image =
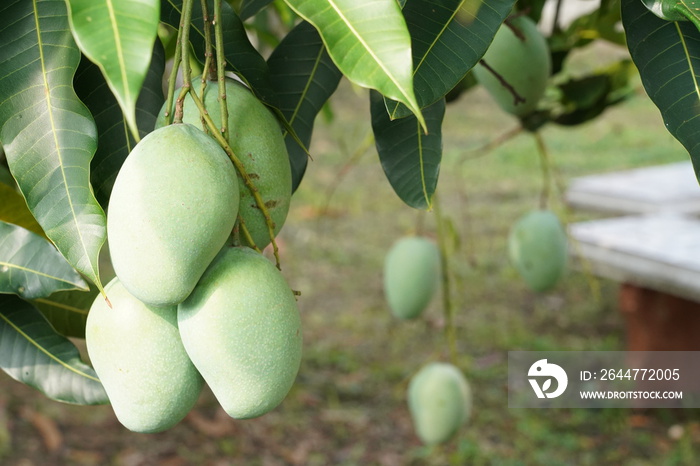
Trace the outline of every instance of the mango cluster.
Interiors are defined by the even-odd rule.
[[[416,434],[424,444],[432,445],[447,442],[470,417],[472,402],[470,386],[462,372],[454,364],[443,362],[430,362],[413,375],[408,386],[407,395],[408,406]],[[387,253],[384,260],[383,281],[385,298],[392,314],[402,320],[411,320],[421,316],[432,300],[439,287],[442,259],[437,244],[423,236],[405,236],[396,240]]]
[[[275,408],[290,391],[301,361],[301,324],[295,296],[277,268],[248,242],[238,246],[229,245],[236,222],[245,223],[254,244],[262,249],[270,240],[269,228],[248,187],[220,145],[201,129],[201,119],[191,99],[185,102],[183,124],[162,125],[162,119],[155,130],[141,140],[130,153],[116,179],[108,207],[108,242],[116,277],[104,288],[110,303],[98,296],[90,309],[86,327],[86,341],[91,361],[106,391],[119,422],[135,432],[161,432],[180,422],[193,406],[206,382],[225,411],[235,419],[255,418]],[[226,80],[231,145],[269,210],[276,234],[286,219],[291,193],[291,169],[279,126],[273,115],[238,82]],[[204,97],[205,106],[216,123],[221,125],[216,84],[210,84]]]

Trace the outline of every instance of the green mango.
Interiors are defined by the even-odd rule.
[[[104,289],[111,302],[111,309],[102,296],[98,294],[90,309],[86,324],[85,337],[90,360],[105,389],[118,420],[127,428],[135,432],[147,433],[160,432],[170,428],[183,419],[197,401],[204,382],[187,355],[181,341],[177,326],[177,310],[175,306],[165,307],[148,306],[131,295],[116,277]]]
[[[232,418],[241,419],[257,417],[269,412],[282,402],[293,384],[300,365],[302,348],[301,323],[295,297],[281,274],[274,265],[263,256],[251,249],[243,247],[225,247],[207,270],[191,295],[178,306],[178,320],[180,332],[185,349],[223,408]]]
[[[438,287],[440,274],[440,254],[436,244],[424,237],[411,236],[402,238],[395,242],[385,257],[384,268],[384,292],[391,311],[397,317],[403,319],[412,319],[421,315],[432,299]]]
[[[239,189],[235,170],[231,162],[218,144],[192,125],[178,124],[158,129],[143,138],[130,153],[117,176],[110,199],[107,218],[107,229],[110,253],[115,273],[126,288],[141,301],[151,305],[176,305],[188,296],[205,270],[228,239],[235,223],[239,204]]]
[[[289,210],[292,191],[291,166],[280,126],[274,115],[240,82],[226,78],[226,96],[228,119],[229,142],[234,153],[244,166],[246,171],[258,190],[274,224],[274,234],[278,234],[285,222]],[[240,200],[240,214],[256,246],[262,250],[270,243],[270,236],[265,219],[249,189],[239,174]],[[205,88],[203,102],[208,113],[217,126],[221,126],[221,110],[218,98],[218,83],[209,81]],[[183,122],[202,128],[199,111],[189,93],[183,104]],[[163,126],[165,119],[165,104],[156,120],[156,128]],[[201,79],[193,79],[193,89],[199,92]],[[253,247],[251,243],[241,237],[242,244]],[[174,94],[179,95],[179,88]]]
[[[568,253],[568,243],[566,233],[556,214],[548,210],[535,210],[526,214],[518,220],[511,230],[508,243],[509,255],[512,262],[529,287],[534,291],[541,292],[551,289],[559,280],[566,268]]]
[[[502,77],[525,101],[516,103],[514,93],[504,85],[499,78],[480,63],[473,68],[473,73],[477,80],[487,91],[504,111],[519,117],[523,117],[534,111],[545,92],[552,67],[550,54],[547,41],[539,31],[535,22],[526,16],[519,16],[508,20],[509,25],[502,24],[483,57],[483,61]]]
[[[468,419],[471,413],[472,400],[470,387],[462,372],[452,364],[439,362],[432,362],[423,367],[410,379],[408,390],[408,405],[416,433],[423,443],[430,445],[441,443],[449,440]]]

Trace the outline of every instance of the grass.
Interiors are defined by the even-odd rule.
[[[624,350],[623,324],[616,308],[616,283],[596,279],[601,293],[593,293],[589,278],[572,270],[554,292],[539,296],[528,291],[507,261],[506,244],[507,231],[522,213],[538,207],[542,180],[539,156],[533,136],[522,133],[487,153],[470,151],[510,131],[516,122],[494,109],[487,95],[477,90],[448,107],[444,132],[444,153],[439,190],[440,202],[457,234],[451,259],[453,297],[457,311],[459,362],[470,378],[475,393],[474,418],[451,445],[434,451],[417,447],[407,456],[420,464],[693,464],[696,460],[697,418],[685,413],[633,412],[629,410],[508,410],[505,388],[508,350]],[[307,353],[307,365],[316,359],[322,366],[330,347],[359,363],[376,379],[378,370],[383,372],[382,383],[391,385],[395,403],[402,399],[407,377],[429,360],[447,358],[440,302],[434,304],[423,321],[404,323],[391,320],[382,300],[380,271],[383,254],[397,237],[417,231],[430,236],[436,233],[434,214],[419,214],[401,205],[378,169],[377,157],[372,152],[355,164],[336,189],[328,207],[333,216],[317,218],[296,226],[286,235],[289,249],[300,253],[287,265],[313,287],[302,296],[303,307],[309,306],[310,337],[323,351]],[[559,178],[565,184],[571,177],[688,159],[685,151],[666,131],[657,111],[642,92],[596,121],[575,128],[547,127],[541,132]],[[297,197],[297,209],[321,208],[329,201],[322,195],[335,181],[339,168],[365,134],[367,124],[348,111],[360,99],[344,93],[348,101],[334,103],[337,119],[330,125],[321,125],[323,133],[315,141],[316,158]],[[569,212],[555,193],[550,206],[572,222],[594,216],[589,213]],[[677,441],[668,437],[667,429],[680,424],[684,433]],[[364,383],[364,393],[389,389]],[[350,364],[346,371],[355,374],[363,369]]]
[[[3,418],[11,440],[2,465],[35,464],[359,465],[697,465],[700,418],[694,410],[520,410],[507,408],[507,352],[514,350],[624,350],[623,321],[616,308],[617,284],[598,279],[599,294],[589,278],[572,269],[553,292],[540,295],[529,292],[508,262],[505,241],[510,227],[524,212],[538,207],[543,179],[534,137],[521,133],[487,153],[473,150],[511,130],[517,122],[499,111],[481,90],[472,91],[448,107],[444,130],[444,151],[438,201],[455,233],[450,239],[451,289],[456,312],[458,364],[469,377],[475,398],[472,419],[449,444],[433,448],[423,447],[414,435],[404,396],[408,380],[425,362],[448,358],[441,299],[436,299],[422,319],[402,323],[391,317],[383,298],[381,275],[384,254],[399,236],[416,232],[435,238],[435,215],[407,208],[390,189],[374,151],[352,158],[369,133],[367,96],[344,83],[331,105],[336,118],[331,122],[318,121],[312,148],[313,158],[280,238],[284,274],[300,296],[305,344],[303,364],[295,387],[280,408],[257,420],[235,421],[223,417],[210,393],[205,392],[194,413],[173,429],[160,435],[130,434],[117,423],[109,407],[71,407],[44,400],[39,394],[4,377],[0,379],[0,429]],[[687,159],[684,149],[667,133],[657,111],[641,91],[634,98],[606,112],[600,119],[573,129],[548,126],[541,133],[562,184],[576,176]],[[61,448],[48,452],[41,442],[47,435],[38,419],[62,433]],[[550,206],[571,221],[594,217],[591,213],[569,212],[555,194]],[[591,59],[583,53],[581,63]]]

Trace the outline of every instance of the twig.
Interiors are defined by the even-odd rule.
[[[228,112],[226,86],[225,73],[226,61],[225,61],[223,41],[222,12],[221,0],[214,0],[214,5],[215,13],[214,20],[215,30],[216,52],[217,75],[218,85],[221,120],[221,126],[220,130],[223,137],[227,142],[229,140],[228,121]],[[274,241],[275,238],[270,239]]]
[[[184,0],[179,33],[178,37],[179,41],[179,46],[181,50],[183,71],[183,86],[175,104],[175,110],[174,123],[181,123],[183,118],[183,109],[185,97],[191,88],[191,69],[189,51],[189,36],[192,12],[193,0]],[[191,93],[194,97],[197,93]]]
[[[505,78],[496,71],[482,58],[479,63],[485,68],[510,92],[514,100],[513,102],[515,106],[519,103],[525,103],[526,99],[519,94]]]
[[[549,155],[545,144],[540,132],[538,131],[533,134],[538,148],[538,152],[540,156],[542,175],[542,182],[543,184],[540,196],[540,209],[546,209],[549,202],[551,180]]]
[[[334,180],[327,189],[325,197],[326,201],[325,204],[321,210],[321,216],[325,216],[328,212],[331,200],[338,186],[344,177],[350,172],[352,167],[360,160],[374,142],[374,135],[370,132],[360,144],[350,157],[337,173]]]
[[[217,128],[210,115],[207,113],[203,103],[196,93],[189,93],[193,100],[211,133],[226,153],[243,179],[246,186],[250,191],[266,221],[276,263],[276,267],[280,268],[279,250],[274,237],[274,223],[259,191],[248,174],[246,169],[229,144]]]
[[[602,299],[602,295],[600,283],[596,276],[593,273],[593,269],[589,260],[581,253],[581,243],[568,234],[568,226],[571,222],[570,217],[570,211],[565,199],[565,187],[556,165],[553,161],[551,157],[548,157],[548,162],[551,178],[553,179],[559,202],[563,206],[561,212],[562,222],[567,233],[567,237],[572,244],[576,257],[580,261],[583,273],[585,277],[593,298],[596,303],[600,303]],[[543,138],[541,141],[542,146],[546,148]],[[540,133],[535,133],[537,137]]]
[[[509,130],[505,133],[489,141],[482,145],[468,151],[467,154],[476,154],[471,156],[464,155],[459,162],[462,163],[467,160],[471,160],[488,155],[491,151],[518,135],[523,131],[523,126],[518,126]]]
[[[212,59],[213,54],[212,51],[211,28],[212,20],[211,22],[207,0],[201,0],[201,4],[203,16],[203,21],[205,41],[205,49],[204,54],[205,58],[205,62],[203,66],[202,80],[205,84],[206,80],[205,75],[216,76],[215,63]],[[205,85],[203,84],[202,93],[203,94]]]
[[[436,217],[436,221],[438,238],[438,245],[440,253],[441,278],[442,282],[443,300],[443,309],[446,322],[446,327],[445,329],[449,352],[450,360],[455,365],[457,360],[456,336],[456,332],[454,320],[454,310],[451,296],[449,260],[446,242],[446,234],[444,230],[442,212],[439,199],[437,193],[435,193],[432,200]]]
[[[224,150],[251,193],[266,222],[272,246],[277,268],[281,270],[278,245],[277,247],[274,231],[275,226],[270,214],[257,188],[248,174],[243,164],[235,154],[229,143],[206,110],[202,100],[195,92],[191,92],[191,69],[189,61],[189,35],[193,0],[184,0],[181,22],[181,34],[177,37],[181,39],[180,45],[182,49],[183,77],[184,83],[180,94],[176,102],[175,122],[182,122],[182,108],[185,96],[189,93],[199,112],[205,126]],[[215,36],[223,38],[222,23],[215,18]],[[219,56],[223,57],[223,43],[217,45],[217,66],[219,62]],[[223,75],[224,69],[220,69],[219,73]]]
[[[182,59],[181,35],[184,28],[184,18],[181,16],[179,29],[177,35],[175,51],[173,62],[173,66],[168,81],[168,89],[164,115],[165,119],[165,125],[170,125],[173,121],[173,104],[174,94],[177,83],[177,77]]]

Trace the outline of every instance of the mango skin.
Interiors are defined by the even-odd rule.
[[[440,362],[432,362],[423,367],[414,375],[409,383],[408,392],[408,404],[417,436],[427,445],[433,445],[447,441],[454,435],[461,425],[467,421],[471,413],[472,399],[470,387],[462,372],[452,364]]]
[[[566,269],[568,254],[568,242],[565,230],[558,218],[554,213],[548,210],[535,210],[526,214],[519,219],[511,230],[508,243],[509,256],[513,264],[525,281],[529,288],[537,292],[544,292],[554,287]]]
[[[384,267],[384,287],[385,297],[393,314],[400,319],[414,319],[421,315],[432,299],[438,287],[440,272],[440,256],[437,246],[431,241],[426,238],[417,236],[402,237],[394,243],[385,258]]]
[[[225,247],[206,272],[190,297],[178,306],[178,324],[185,349],[223,408],[234,419],[244,419],[258,417],[270,411],[282,402],[293,384],[301,362],[302,345],[301,324],[295,297],[280,272],[262,255],[246,247]]]
[[[203,273],[231,234],[237,215],[239,203],[238,180],[233,166],[223,150],[214,141],[192,125],[177,124],[165,127],[154,131],[142,139],[127,157],[116,179],[109,203],[107,225],[110,253],[115,272],[124,286],[136,297],[147,304],[162,306],[176,305],[189,295]]]
[[[502,24],[482,59],[510,84],[525,101],[515,104],[515,99],[511,91],[502,84],[500,80],[480,63],[473,68],[474,75],[502,109],[506,112],[519,117],[523,117],[534,111],[545,92],[552,67],[550,54],[547,41],[539,31],[536,24],[529,17],[519,16],[508,20],[511,26],[517,29],[524,38],[519,38],[507,24]]]
[[[259,191],[272,219],[275,237],[284,225],[290,206],[292,191],[292,176],[288,153],[280,127],[274,115],[240,82],[226,78],[226,98],[228,113],[229,142],[235,154],[244,166],[248,174]],[[270,243],[270,237],[265,220],[249,189],[239,174],[240,200],[240,214],[256,246],[262,250]],[[218,83],[209,81],[205,89],[203,103],[213,121],[220,127],[222,121],[218,96]],[[183,107],[183,122],[202,128],[200,114],[191,97],[187,95]],[[165,120],[165,105],[156,120],[156,128],[162,126]],[[193,79],[193,89],[199,92],[201,80]],[[241,235],[241,243],[252,248],[252,244]],[[175,96],[181,91],[176,89]]]
[[[86,344],[91,361],[106,391],[118,420],[126,427],[134,432],[151,433],[164,431],[181,421],[196,403],[203,386],[203,380],[190,360],[182,344],[177,326],[177,307],[154,307],[145,305],[130,294],[115,277],[104,289],[113,305],[110,309],[102,296],[98,295],[90,309],[86,325]]]

